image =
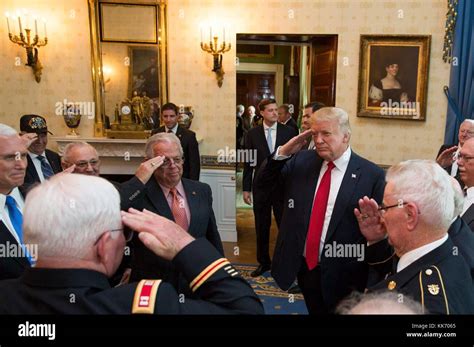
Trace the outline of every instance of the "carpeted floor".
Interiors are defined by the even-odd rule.
[[[283,314],[287,315],[308,314],[307,311],[302,294],[290,294],[280,289],[271,276],[270,272],[266,272],[262,275],[255,278],[251,277],[250,274],[258,266],[254,265],[236,264],[235,267],[250,284],[264,305],[265,313],[272,315]]]

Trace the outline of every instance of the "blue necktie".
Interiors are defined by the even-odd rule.
[[[54,173],[51,167],[44,156],[40,155],[37,156],[41,163],[41,169],[43,173],[44,178],[47,179],[54,175]]]
[[[270,153],[274,152],[273,151],[273,148],[271,132],[271,128],[268,128],[268,131],[267,142]]]
[[[24,246],[23,237],[22,226],[23,222],[23,218],[22,214],[18,208],[15,201],[13,197],[8,195],[6,198],[6,206],[7,206],[11,223],[17,234],[20,241],[20,245],[23,247]],[[25,253],[27,257],[30,264],[32,264],[32,260],[29,254],[25,248]]]

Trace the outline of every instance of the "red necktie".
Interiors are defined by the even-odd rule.
[[[175,188],[171,188],[169,192],[172,198],[172,213],[174,217],[175,222],[180,226],[186,231],[188,230],[188,221],[186,213],[185,205],[184,204],[184,200],[179,198],[177,192]]]
[[[327,206],[331,183],[331,171],[335,166],[333,162],[328,162],[328,167],[321,180],[314,200],[308,231],[306,246],[306,262],[309,270],[314,269],[318,264],[320,240],[324,223]]]

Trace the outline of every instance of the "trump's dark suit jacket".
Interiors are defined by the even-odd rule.
[[[196,134],[192,131],[184,128],[179,125],[175,134],[180,140],[185,160],[183,167],[183,177],[188,178],[194,180],[199,180],[200,172],[200,156],[199,152],[198,143],[196,139]],[[152,135],[161,132],[166,132],[165,125],[159,128],[152,131]]]
[[[278,284],[283,290],[287,290],[295,279],[302,265],[304,249],[315,191],[323,159],[313,150],[303,150],[294,155],[291,159],[280,161],[274,160],[270,157],[258,173],[254,189],[263,190],[270,190],[279,179],[284,190],[284,209],[273,259],[272,274]],[[358,207],[358,200],[364,196],[372,197],[378,202],[382,202],[384,187],[384,171],[373,163],[352,152],[347,169],[339,190],[325,240],[325,245],[336,243],[342,245],[365,245],[366,241],[359,229],[357,221],[354,215],[354,208]],[[334,307],[338,301],[355,289],[362,291],[366,286],[368,267],[364,261],[359,261],[354,257],[327,257],[323,249],[320,265],[321,269],[322,295],[328,307]]]
[[[212,193],[210,188],[207,184],[183,178],[182,181],[191,214],[191,218],[188,233],[196,238],[206,238],[223,256],[224,252],[218,231],[214,214],[212,207]],[[132,271],[131,280],[148,279],[160,278],[170,282],[177,286],[179,283],[184,293],[188,288],[183,276],[174,267],[171,262],[160,258],[144,246],[142,242],[136,237],[133,242]],[[153,176],[148,182],[145,189],[141,207],[158,214],[170,220],[174,220],[171,210],[161,188]],[[138,207],[136,201],[135,206]]]

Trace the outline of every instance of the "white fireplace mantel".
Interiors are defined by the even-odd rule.
[[[57,142],[60,155],[62,154],[66,145],[73,142],[86,142],[93,146],[97,151],[101,160],[101,174],[134,174],[139,165],[143,161],[145,154],[145,145],[147,141],[146,139],[114,139],[94,137],[51,137],[51,139]]]

